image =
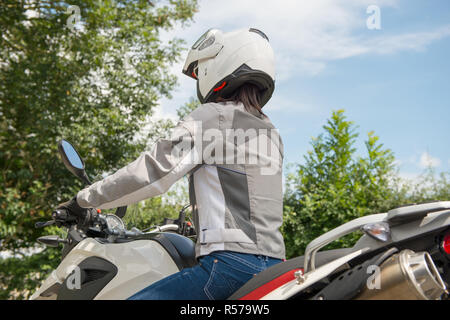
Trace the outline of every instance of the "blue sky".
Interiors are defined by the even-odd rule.
[[[200,0],[200,9],[188,27],[177,26],[175,30],[163,35],[167,39],[174,37],[183,38],[189,46],[207,29],[214,27],[227,31],[247,27],[256,27],[268,34],[277,59],[277,71],[276,90],[265,110],[281,133],[285,146],[285,163],[301,162],[310,145],[311,138],[323,132],[322,127],[331,114],[332,110],[345,109],[347,117],[358,125],[360,136],[357,146],[360,152],[364,152],[363,142],[368,132],[375,131],[384,145],[393,150],[399,165],[401,177],[413,178],[422,172],[427,165],[432,165],[436,171],[450,171],[450,135],[448,123],[450,119],[450,1],[446,0],[341,0],[322,0],[308,1],[288,0],[272,1],[256,0],[236,1]],[[195,82],[181,74],[182,60],[171,69],[179,78],[179,86],[173,93],[173,99],[162,99],[158,116],[175,117],[176,109],[195,94]],[[376,5],[380,10],[380,30],[369,30],[365,21],[372,15],[365,11],[369,5]]]

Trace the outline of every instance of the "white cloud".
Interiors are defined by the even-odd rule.
[[[409,185],[414,185],[418,184],[421,180],[420,181],[421,176],[420,173],[406,172],[401,171],[399,172],[399,176],[400,180],[398,182],[400,186]]]
[[[439,158],[433,157],[427,152],[421,153],[419,165],[421,168],[435,167],[439,167],[441,165],[441,161]]]
[[[200,9],[194,18],[195,22],[192,26],[178,34],[184,36],[191,43],[208,28],[213,27],[229,30],[251,26],[259,28],[268,35],[276,53],[278,75],[279,81],[288,80],[291,76],[302,74],[313,76],[324,70],[327,62],[370,53],[381,54],[390,54],[405,50],[420,50],[432,42],[450,35],[450,27],[446,26],[433,31],[390,35],[378,35],[375,31],[371,37],[364,37],[354,35],[366,29],[366,19],[370,16],[365,12],[368,5],[375,4],[381,8],[381,13],[383,18],[383,10],[398,6],[398,0],[387,0],[383,1],[369,0],[325,0],[305,1],[291,0],[275,1],[253,0],[230,0],[226,2],[214,0],[202,0],[200,4]]]
[[[436,41],[448,36],[450,36],[450,26],[445,26],[435,29],[437,30],[426,32],[422,32],[403,34],[386,37],[380,37],[373,40],[367,43],[367,47],[371,49],[370,51],[374,53],[381,54],[390,54],[395,53],[401,51],[409,50],[420,51],[425,50],[426,46],[430,44],[434,41]]]
[[[186,40],[188,46],[208,29],[214,27],[227,31],[247,27],[259,28],[267,34],[274,49],[277,59],[277,82],[291,81],[300,77],[313,77],[323,72],[331,61],[369,54],[393,54],[407,50],[423,50],[434,41],[450,36],[450,24],[430,31],[395,34],[383,27],[384,10],[399,10],[399,0],[319,0],[309,1],[287,0],[280,1],[256,0],[229,0],[225,2],[217,0],[201,0],[199,10],[190,26],[183,28],[179,26],[169,32],[162,33],[162,38],[168,40],[174,37]],[[195,82],[181,74],[182,60],[172,68],[179,77],[180,87],[174,94],[174,101],[163,100],[162,104],[167,112],[174,114],[176,108],[191,97],[196,95]],[[367,35],[366,19],[370,16],[366,12],[368,5],[377,5],[381,8],[382,33],[374,31]]]

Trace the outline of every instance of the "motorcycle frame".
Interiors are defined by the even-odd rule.
[[[370,215],[361,217],[348,222],[320,236],[309,243],[305,251],[305,256],[303,272],[296,272],[296,278],[277,288],[260,299],[265,300],[282,300],[289,299],[318,281],[325,278],[338,269],[364,253],[373,252],[384,247],[389,247],[396,243],[406,241],[415,237],[433,232],[446,229],[450,227],[450,209],[450,201],[442,201],[433,203],[394,209],[384,213]],[[390,224],[391,228],[391,238],[386,241],[377,240],[364,234],[355,245],[350,253],[345,256],[335,260],[318,268],[315,265],[315,257],[317,252],[326,245],[342,237],[360,229],[366,224],[379,222],[386,222]],[[403,216],[398,220],[398,215]],[[418,215],[422,218],[417,219]]]

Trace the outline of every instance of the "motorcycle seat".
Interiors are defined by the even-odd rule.
[[[155,237],[152,238],[152,240],[156,241],[163,246],[172,258],[177,266],[179,270],[195,266],[197,262],[195,255],[195,243],[187,237],[174,233],[165,232],[159,234]]]
[[[232,295],[227,300],[258,300],[280,286],[294,279],[295,279],[294,273],[299,270],[303,270],[304,262],[304,256],[300,256],[295,258],[279,263],[259,273],[246,283]],[[319,251],[316,255],[316,267],[318,267],[350,253],[352,249],[348,248],[323,251]]]

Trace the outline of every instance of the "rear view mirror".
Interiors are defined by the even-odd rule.
[[[86,173],[84,163],[78,152],[76,150],[71,143],[64,139],[58,142],[58,149],[61,156],[63,162],[67,169],[84,182],[88,185],[92,185]],[[125,215],[128,206],[118,207],[115,214],[121,218]]]
[[[71,143],[66,140],[61,140],[58,144],[58,149],[61,156],[63,162],[67,169],[84,182],[88,184],[91,184],[86,174],[83,160],[78,153]]]
[[[78,169],[84,170],[84,164],[81,158],[78,153],[75,149],[69,142],[65,140],[61,140],[61,146],[67,159],[71,166],[72,166]]]

